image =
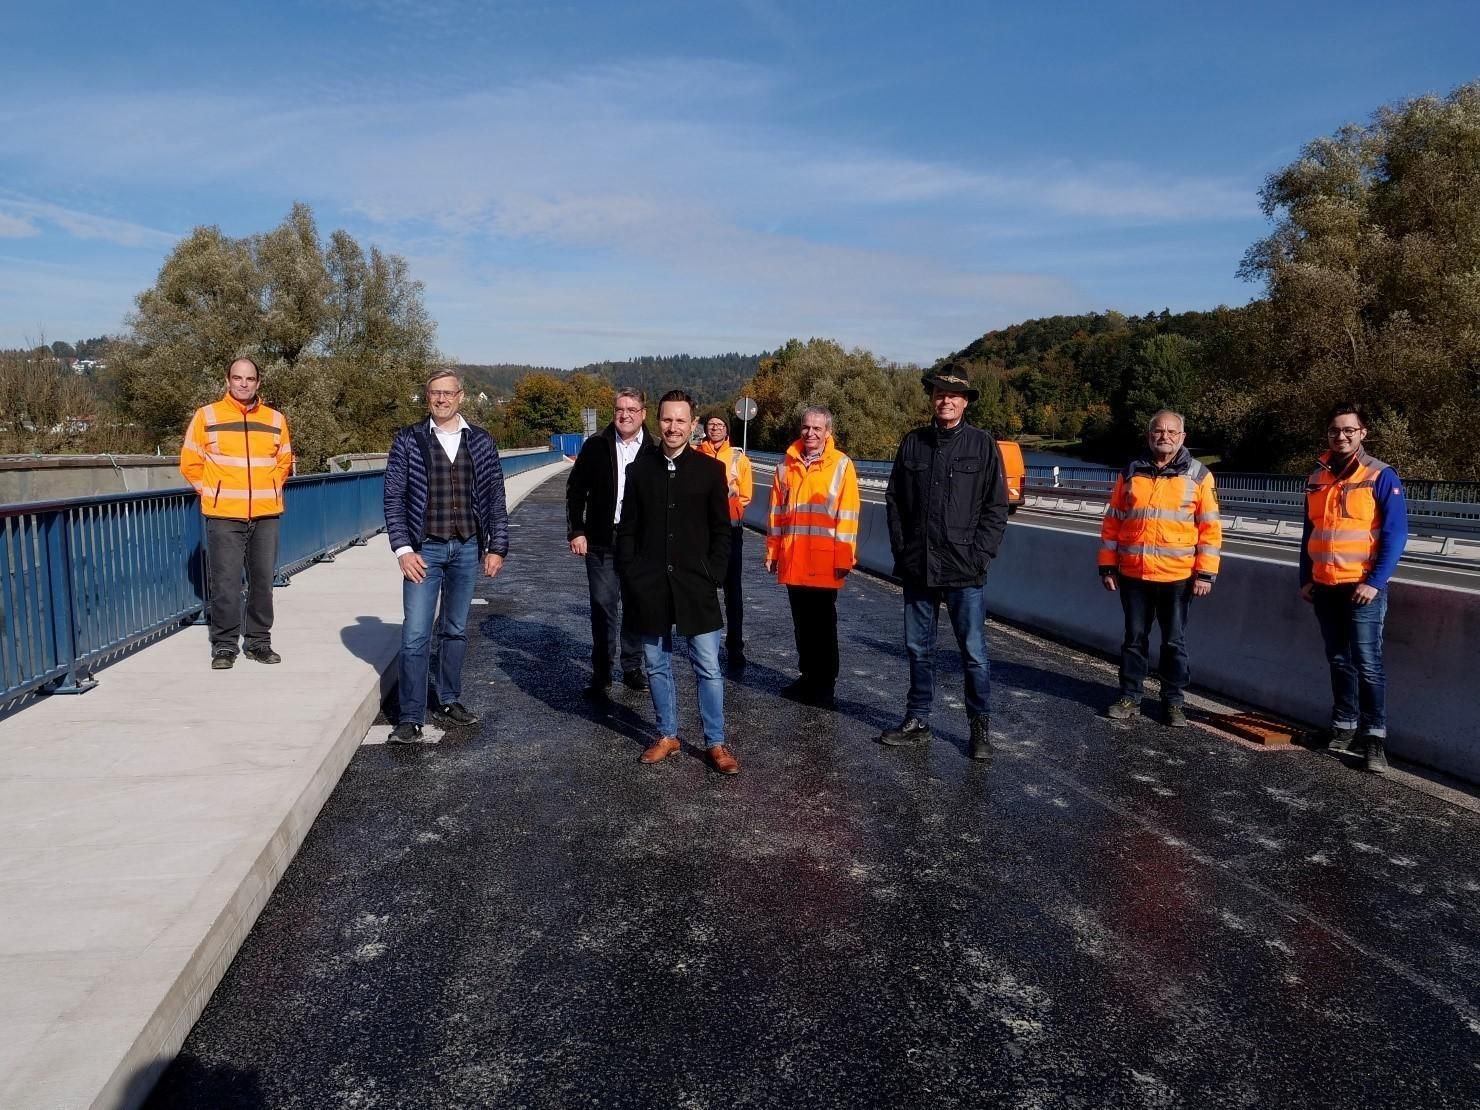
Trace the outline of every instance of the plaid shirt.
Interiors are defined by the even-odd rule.
[[[455,462],[449,462],[444,451],[437,444],[431,452],[432,467],[428,477],[428,495],[425,522],[425,533],[429,538],[466,540],[478,534],[472,500],[472,468],[465,434],[458,448]]]

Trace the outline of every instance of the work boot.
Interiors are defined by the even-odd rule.
[[[881,743],[888,746],[916,746],[926,744],[932,736],[928,723],[913,717],[907,717],[897,728],[886,730],[878,737]]]
[[[1186,728],[1189,724],[1183,705],[1179,704],[1166,704],[1164,708],[1165,722],[1168,727],[1177,728]]]
[[[281,656],[269,647],[256,646],[244,648],[243,653],[247,658],[260,663],[272,665],[281,663]]]
[[[1357,730],[1353,727],[1333,727],[1330,731],[1330,739],[1327,745],[1327,750],[1338,753],[1352,753]]]
[[[989,734],[990,730],[990,719],[986,715],[973,718],[970,722],[970,757],[974,760],[985,762],[990,762],[994,754]]]
[[[211,668],[214,670],[223,670],[230,669],[234,666],[235,654],[231,652],[217,652],[212,657]]]
[[[1124,696],[1107,708],[1106,714],[1110,719],[1119,720],[1128,720],[1140,714],[1140,703],[1139,699]]]
[[[649,690],[649,684],[645,675],[641,670],[627,670],[623,672],[622,682],[625,687],[631,690],[640,692]]]
[[[1386,774],[1388,770],[1388,764],[1385,756],[1384,737],[1368,736],[1366,740],[1365,763],[1365,771],[1377,774]]]

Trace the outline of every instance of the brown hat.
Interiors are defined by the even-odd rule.
[[[979,390],[972,386],[965,376],[953,369],[942,369],[926,373],[922,378],[922,383],[928,391],[941,390],[965,395],[969,402],[975,402],[980,396]]]

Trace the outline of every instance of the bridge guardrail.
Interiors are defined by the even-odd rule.
[[[77,693],[96,685],[92,673],[118,654],[193,621],[202,612],[209,592],[205,554],[205,528],[194,490],[184,488],[0,506],[0,708],[33,691]],[[383,470],[302,476],[288,480],[276,573],[277,584],[286,584],[291,575],[383,530]],[[506,475],[560,460],[549,451],[503,458]]]

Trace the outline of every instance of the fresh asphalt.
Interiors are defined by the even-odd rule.
[[[942,631],[934,742],[924,750],[883,749],[874,737],[899,718],[906,678],[898,589],[857,574],[839,601],[844,668],[836,713],[798,707],[778,697],[794,658],[785,594],[762,573],[760,538],[746,536],[748,673],[727,685],[727,721],[741,775],[714,775],[694,749],[651,769],[636,763],[653,721],[647,696],[620,690],[605,708],[581,700],[590,654],[582,564],[564,551],[560,482],[550,482],[517,509],[507,570],[477,591],[463,700],[485,719],[422,747],[361,747],[149,1107],[1470,1107],[1480,1103],[1480,817],[1314,750],[1253,751],[1204,726],[1172,732],[1148,717],[1119,725],[1103,718],[1114,674],[1102,661],[993,625],[995,763],[967,760],[960,666],[947,628]],[[684,739],[698,735],[692,673],[679,667]]]

